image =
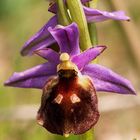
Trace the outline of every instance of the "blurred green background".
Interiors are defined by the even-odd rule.
[[[41,96],[41,90],[11,88],[3,86],[3,82],[15,71],[22,71],[43,62],[44,60],[36,56],[28,57],[22,57],[19,52],[25,41],[26,41],[45,24],[52,15],[53,14],[47,12],[48,2],[43,0],[0,0],[0,140],[56,140],[63,139],[62,137],[58,137],[48,132],[36,124],[35,116],[29,108],[38,110]],[[97,26],[99,38],[99,44],[104,44],[109,47],[99,59],[100,64],[108,67],[127,78],[131,80],[139,95],[140,87],[139,73],[140,67],[140,38],[140,1],[134,0],[126,0],[120,3],[116,0],[107,0],[109,1],[100,0],[98,7],[99,9],[108,10],[125,10],[127,14],[131,17],[131,22],[126,22],[108,21],[101,23],[97,23]],[[139,119],[140,111],[140,95],[134,97],[130,96],[126,96],[109,93],[98,93],[99,99],[99,107],[101,110],[101,117],[95,128],[96,140],[132,140],[135,138],[140,138],[140,123]],[[69,139],[77,139],[77,137],[70,137]],[[19,113],[23,111],[25,113]]]

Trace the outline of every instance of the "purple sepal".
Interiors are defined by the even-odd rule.
[[[48,29],[51,34],[54,38],[58,44],[60,48],[60,52],[62,53],[65,52],[69,54],[71,57],[71,55],[75,55],[80,53],[79,42],[79,33],[78,28],[76,23],[73,23],[65,27],[60,25],[56,26],[55,28],[49,27]]]
[[[34,50],[35,50],[47,47],[53,44],[55,41],[51,35],[50,34],[48,30],[48,27],[52,27],[52,28],[56,26],[57,24],[57,17],[56,15],[54,16],[43,26],[39,32],[38,32],[27,41],[24,45],[21,50],[21,53],[23,56],[32,54]]]
[[[94,86],[95,86],[96,91],[114,92],[116,93],[123,94],[133,94],[135,95],[136,93],[133,87],[130,82],[126,79],[117,74],[111,70],[104,67],[100,65],[96,64],[90,64],[86,66],[85,66],[82,72],[83,74],[87,75],[92,78]]]
[[[40,77],[35,77],[27,79],[22,79],[24,80],[17,81],[7,84],[4,85],[14,87],[23,88],[33,88],[42,89],[49,78],[49,76],[38,76]]]
[[[78,67],[80,71],[82,68],[93,60],[99,55],[106,49],[106,46],[96,46],[98,47],[93,47],[85,51],[78,55],[72,57],[71,61],[72,59],[72,63],[73,61]]]
[[[26,85],[27,88],[27,84],[28,82],[30,86],[32,84],[29,82],[33,81],[34,78],[36,80],[35,83],[36,83],[38,77],[39,78],[43,79],[43,77],[54,75],[56,75],[56,65],[49,62],[42,64],[29,69],[22,72],[16,72],[4,83],[6,86],[10,86],[19,87]],[[36,87],[38,85],[35,85],[35,86]]]
[[[104,21],[109,19],[118,20],[124,20],[129,21],[130,19],[129,17],[125,15],[124,11],[117,11],[111,12],[103,11],[95,9],[90,8],[83,6],[84,10],[87,20],[89,23],[92,22],[99,22]]]

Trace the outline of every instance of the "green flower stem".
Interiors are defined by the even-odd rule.
[[[89,23],[88,26],[89,31],[90,35],[90,38],[93,46],[94,46],[98,44],[98,38],[97,31],[95,23]],[[96,8],[97,4],[97,2],[100,0],[96,0],[89,2],[89,7],[94,8]]]
[[[98,44],[98,40],[97,31],[95,23],[88,23],[88,29],[90,34],[90,38],[93,46],[96,46]],[[84,134],[80,136],[80,140],[95,140],[94,129],[90,129],[89,131]],[[90,2],[89,1],[88,6],[92,8],[96,8],[98,0],[95,0]],[[93,63],[97,63],[98,61],[96,58],[93,62]]]
[[[82,50],[84,50],[91,47],[92,45],[90,38],[89,31],[88,32],[88,27],[85,15],[83,9],[82,5],[80,0],[67,0],[67,5],[70,12],[71,17],[72,19],[72,21],[76,22],[79,28],[80,36],[80,46]]]
[[[95,23],[89,23],[88,26],[89,31],[90,35],[91,43],[92,41],[92,46],[96,46],[98,44],[98,40],[97,31]]]
[[[57,135],[55,135],[54,139],[57,140],[79,140],[79,136],[77,135],[71,135],[68,137],[61,136]]]
[[[94,132],[93,129],[90,129],[89,131],[84,134],[83,133],[80,137],[80,140],[95,140]]]
[[[93,46],[99,45],[98,44],[98,40],[97,29],[95,23],[88,23],[88,27],[90,35],[90,38]],[[96,8],[97,4],[99,0],[93,0],[95,1],[90,1],[88,4],[90,8]],[[98,60],[96,59],[92,62],[94,63],[98,63]]]
[[[71,20],[68,14],[67,9],[65,5],[63,0],[57,0],[58,8],[58,20],[59,24],[64,25],[62,26],[66,26],[70,24],[71,22]]]

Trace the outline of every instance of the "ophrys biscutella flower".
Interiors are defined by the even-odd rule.
[[[90,8],[83,5],[83,9],[85,13],[86,17],[88,23],[94,22],[98,22],[105,21],[111,19],[116,20],[120,20],[129,21],[130,19],[129,17],[125,15],[125,12],[121,10],[117,11],[110,12],[96,9],[94,8]],[[56,2],[52,2],[54,3],[50,4],[50,6],[48,10],[53,13],[57,14],[58,10],[58,7]],[[87,1],[91,1],[89,0],[85,1],[81,1],[82,3],[86,3]],[[64,2],[67,3],[67,1]]]
[[[100,65],[89,63],[93,60],[105,50],[106,46],[99,46],[93,47],[80,53],[79,42],[79,35],[77,26],[74,22],[70,25],[65,27],[61,26],[57,26],[54,28],[50,28],[48,29],[50,33],[58,44],[60,50],[61,51],[57,52],[49,48],[38,50],[35,53],[40,56],[47,60],[47,62],[43,64],[34,67],[25,71],[17,73],[14,73],[12,77],[7,81],[5,83],[6,86],[9,86],[25,88],[36,88],[43,89],[43,93],[41,101],[41,105],[37,115],[37,119],[38,123],[44,127],[49,131],[53,133],[62,135],[75,134],[80,134],[85,132],[95,125],[99,118],[99,115],[97,103],[96,91],[102,91],[113,92],[123,94],[136,94],[130,82],[112,71]]]
[[[24,55],[31,55],[34,51],[38,49],[47,48],[55,44],[57,44],[56,40],[53,37],[48,30],[48,27],[50,27],[54,28],[58,23],[58,19],[57,15],[58,11],[57,5],[54,0],[49,9],[49,11],[50,11],[56,14],[40,29],[40,30],[25,43],[21,50],[21,54]],[[96,9],[89,8],[83,5],[84,12],[88,23],[96,22],[100,22],[105,21],[110,19],[115,20],[127,21],[131,19],[129,17],[125,15],[124,11],[114,11],[112,12],[104,11]],[[82,4],[88,1],[90,0],[82,0]]]

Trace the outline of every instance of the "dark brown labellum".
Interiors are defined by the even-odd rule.
[[[43,94],[42,96],[40,110],[39,108],[37,119],[38,123],[44,127],[49,131],[53,133],[62,135],[67,134],[81,134],[85,132],[95,125],[99,118],[99,114],[97,104],[97,98],[96,94],[95,89],[89,77],[85,76],[78,76],[76,72],[71,70],[67,70],[63,71],[63,70],[58,72],[59,77],[53,77],[48,81],[44,87]]]

